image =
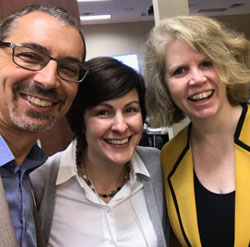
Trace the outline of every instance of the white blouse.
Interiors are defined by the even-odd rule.
[[[48,246],[59,247],[148,247],[157,247],[157,240],[147,207],[143,190],[143,185],[138,179],[137,174],[140,173],[150,177],[146,168],[139,156],[135,152],[131,160],[130,179],[112,199],[106,204],[92,191],[82,178],[78,176],[75,164],[75,153],[73,145],[71,150],[62,157],[56,184],[57,188],[55,206]]]

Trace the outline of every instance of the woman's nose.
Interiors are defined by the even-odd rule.
[[[112,129],[112,130],[120,132],[122,132],[126,131],[128,127],[125,117],[124,118],[123,114],[119,113],[120,114],[116,114],[113,120]]]
[[[190,73],[190,77],[189,81],[190,85],[194,85],[198,84],[203,83],[206,81],[206,77],[204,73],[204,72],[197,68],[198,69],[191,70]]]

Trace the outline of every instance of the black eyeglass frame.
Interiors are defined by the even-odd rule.
[[[24,69],[31,71],[39,71],[46,67],[50,60],[56,61],[57,63],[57,65],[59,61],[60,63],[60,59],[58,59],[43,53],[45,55],[49,58],[47,60],[45,63],[41,64],[39,69],[32,69],[25,67],[21,66],[20,64],[16,63],[15,58],[15,51],[16,47],[25,47],[31,49],[35,49],[29,46],[24,45],[20,44],[10,43],[12,42],[6,42],[0,41],[0,48],[5,47],[7,47],[12,49],[12,61],[18,66]],[[62,80],[70,82],[80,83],[84,80],[87,75],[89,70],[88,69],[83,63],[78,63],[80,68],[80,72],[84,70],[85,72],[83,76],[80,80],[68,80],[60,76],[58,69],[58,66],[57,67],[57,74]],[[40,53],[42,53],[41,51]]]

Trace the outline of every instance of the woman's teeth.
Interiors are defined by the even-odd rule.
[[[190,99],[194,101],[201,100],[202,100],[211,96],[212,94],[212,90],[211,90],[209,91],[208,91],[196,94],[191,96]]]
[[[105,140],[108,142],[108,143],[118,145],[124,144],[128,142],[129,138],[126,138],[122,140],[112,139]]]

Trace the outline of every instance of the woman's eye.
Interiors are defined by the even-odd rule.
[[[129,113],[140,112],[140,108],[138,107],[130,107],[126,109],[126,112]]]
[[[97,112],[97,115],[100,116],[105,116],[110,115],[110,112],[106,110],[101,110]]]
[[[188,68],[185,67],[181,67],[181,68],[176,69],[173,74],[173,75],[179,77],[177,76],[181,76],[188,72]]]
[[[128,108],[127,107],[126,112],[130,113],[133,112],[137,112],[137,110],[136,109],[131,107],[132,108]]]
[[[209,61],[203,61],[201,64],[202,67],[205,68],[209,68],[213,66],[213,64]]]

